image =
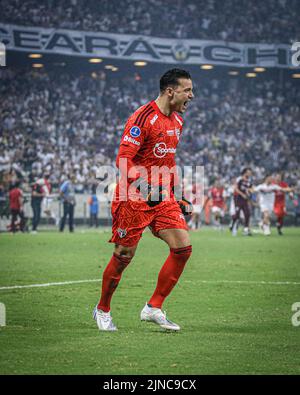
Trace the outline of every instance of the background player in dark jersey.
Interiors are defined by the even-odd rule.
[[[176,284],[192,251],[187,225],[184,218],[183,212],[188,213],[190,208],[189,202],[183,200],[178,203],[172,191],[166,192],[165,184],[162,180],[155,181],[152,172],[153,166],[160,168],[164,167],[170,170],[174,168],[176,148],[182,131],[183,120],[176,112],[184,113],[187,108],[189,101],[193,99],[193,87],[190,74],[184,70],[172,69],[165,73],[160,80],[160,94],[157,99],[139,108],[128,120],[123,134],[117,159],[117,165],[120,169],[121,179],[117,186],[114,200],[112,204],[112,213],[113,221],[111,242],[115,243],[115,251],[103,274],[101,298],[94,311],[94,317],[100,330],[113,331],[117,329],[113,322],[110,313],[110,303],[114,292],[118,285],[123,271],[133,258],[139,241],[145,228],[149,226],[153,234],[167,243],[170,249],[169,255],[160,271],[156,288],[152,296],[142,310],[140,316],[141,320],[153,322],[165,329],[180,330],[180,326],[168,320],[161,309],[163,302]],[[171,188],[175,187],[177,182],[175,175],[171,181]],[[137,166],[143,166],[145,172],[137,171]]]
[[[236,180],[236,184],[234,190],[235,212],[232,223],[231,228],[232,234],[235,236],[237,233],[241,210],[243,212],[244,218],[244,235],[252,235],[249,228],[250,217],[250,213],[249,200],[252,188],[253,187],[250,179],[252,174],[251,168],[244,168],[242,171],[241,176]]]

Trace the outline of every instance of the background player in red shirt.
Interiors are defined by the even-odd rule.
[[[10,228],[11,232],[15,233],[16,231],[16,222],[19,216],[20,218],[20,230],[23,231],[24,229],[25,223],[25,219],[23,211],[23,193],[19,186],[20,186],[20,182],[16,182],[16,183],[12,185],[9,194],[9,203],[12,217],[11,220],[11,224]]]
[[[224,188],[221,184],[220,180],[216,178],[216,180],[213,187],[209,190],[209,197],[212,201],[212,208],[211,210],[214,217],[214,223],[217,228],[218,229],[222,229],[222,220],[224,216],[225,202],[225,193]]]
[[[178,203],[174,195],[173,190],[177,183],[175,171],[169,180],[167,176],[158,176],[163,165],[165,169],[174,169],[176,148],[182,131],[183,120],[176,112],[184,113],[187,108],[189,101],[193,99],[193,87],[190,74],[184,70],[178,69],[173,69],[166,72],[160,79],[160,93],[157,99],[139,108],[128,120],[121,141],[116,163],[120,170],[121,178],[116,188],[115,196],[112,205],[112,215],[113,221],[111,242],[115,243],[115,251],[103,274],[101,298],[94,311],[94,317],[100,330],[114,331],[118,328],[113,324],[110,312],[110,303],[114,292],[118,285],[123,271],[133,258],[139,241],[145,228],[149,227],[154,235],[166,242],[170,248],[170,253],[160,271],[155,291],[141,312],[140,320],[153,322],[165,329],[178,331],[180,327],[167,319],[161,309],[164,301],[176,284],[192,251],[187,225],[183,214],[190,211],[190,204],[183,199]],[[143,165],[143,169],[136,168]]]
[[[286,211],[285,192],[283,191],[275,191],[275,195],[274,208],[273,210],[277,218],[277,224],[276,222],[277,230],[279,235],[283,235],[282,231],[283,223],[284,216],[286,215]],[[287,183],[283,181],[283,175],[279,173],[275,175],[275,184],[276,184],[282,188],[287,188],[289,187]]]

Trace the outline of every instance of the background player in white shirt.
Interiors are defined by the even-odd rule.
[[[293,190],[290,188],[283,188],[273,183],[274,181],[272,175],[267,175],[263,183],[255,187],[253,191],[259,192],[259,205],[263,218],[263,231],[265,235],[271,235],[270,226],[270,216],[273,210],[275,198],[275,191],[290,192]]]

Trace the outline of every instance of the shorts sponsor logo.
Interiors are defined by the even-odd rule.
[[[133,143],[134,144],[138,146],[140,146],[140,142],[139,142],[127,135],[126,135],[123,140],[125,142]]]
[[[155,144],[155,146],[153,149],[153,151],[154,155],[158,158],[162,158],[166,156],[169,153],[175,154],[176,153],[176,149],[174,148],[168,148],[164,142],[160,142],[160,143]]]
[[[120,238],[124,238],[127,234],[127,231],[124,229],[118,228],[118,229],[117,231]]]
[[[130,130],[130,135],[135,138],[139,137],[141,133],[141,131],[139,127],[135,126],[133,126]]]

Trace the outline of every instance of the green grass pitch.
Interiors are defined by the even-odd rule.
[[[158,272],[168,254],[168,247],[149,233],[144,234],[134,259],[126,270],[112,303],[112,315],[119,330],[115,333],[99,332],[92,318],[92,310],[99,297],[100,282],[87,282],[44,287],[13,289],[0,289],[0,302],[6,305],[6,326],[0,328],[0,374],[219,374],[300,374],[300,326],[292,326],[292,304],[300,301],[300,229],[286,227],[284,236],[280,237],[274,232],[269,238],[258,234],[251,238],[240,235],[234,239],[227,231],[222,233],[209,229],[191,233],[193,254],[178,284],[166,301],[164,307],[170,319],[180,324],[182,329],[179,333],[164,332],[154,324],[139,322],[140,311],[154,290]],[[111,232],[91,231],[83,232],[78,228],[75,234],[40,231],[38,235],[24,234],[0,234],[0,287],[16,285],[36,284],[94,279],[101,278],[103,270],[111,255],[113,246],[107,242]]]

